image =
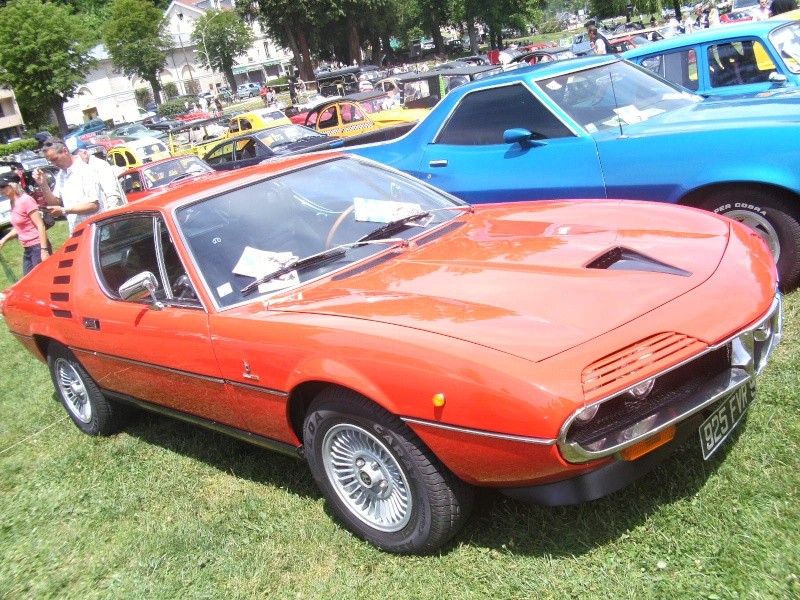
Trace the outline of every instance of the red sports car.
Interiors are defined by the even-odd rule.
[[[213,168],[192,153],[151,162],[125,171],[119,174],[118,178],[125,192],[128,202],[137,201],[142,199],[153,193],[200,175],[213,172]]]
[[[618,490],[659,464],[687,439],[707,459],[720,447],[746,414],[759,375],[781,335],[781,302],[771,253],[756,232],[723,216],[673,205],[627,201],[546,201],[470,206],[409,176],[356,157],[327,153],[285,159],[187,184],[88,220],[76,229],[61,249],[7,291],[2,310],[7,326],[32,354],[49,365],[58,395],[77,428],[90,435],[109,434],[121,426],[130,405],[178,417],[305,460],[333,511],[351,531],[383,549],[403,553],[431,553],[453,536],[469,515],[475,486],[497,487],[512,497],[554,505],[590,500]]]

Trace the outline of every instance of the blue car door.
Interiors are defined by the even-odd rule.
[[[476,90],[464,96],[431,141],[424,146],[420,162],[414,175],[471,203],[561,198],[605,198],[606,194],[603,176],[594,139],[584,132],[571,129],[524,84],[514,83]],[[509,130],[516,130],[515,141],[510,143],[503,138]],[[531,132],[530,139],[526,139],[525,132]]]

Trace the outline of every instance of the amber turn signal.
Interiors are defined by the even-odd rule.
[[[673,425],[644,440],[633,445],[619,452],[620,457],[625,460],[634,460],[650,452],[674,439],[676,432],[676,426]]]
[[[438,408],[444,406],[445,402],[445,398],[444,394],[440,393],[438,393],[433,396],[432,401],[434,406]]]

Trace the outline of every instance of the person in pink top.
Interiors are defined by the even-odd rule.
[[[26,193],[12,175],[3,173],[0,177],[0,191],[10,199],[12,207],[11,214],[12,229],[0,239],[0,249],[4,246],[7,241],[17,237],[23,248],[23,276],[30,272],[33,268],[50,255],[51,249],[47,236],[45,225],[40,214],[38,206],[34,198]]]

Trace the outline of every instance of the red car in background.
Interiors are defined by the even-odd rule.
[[[125,192],[128,202],[140,200],[155,192],[160,191],[201,175],[214,172],[210,166],[195,155],[188,154],[147,163],[120,173],[118,177]]]

